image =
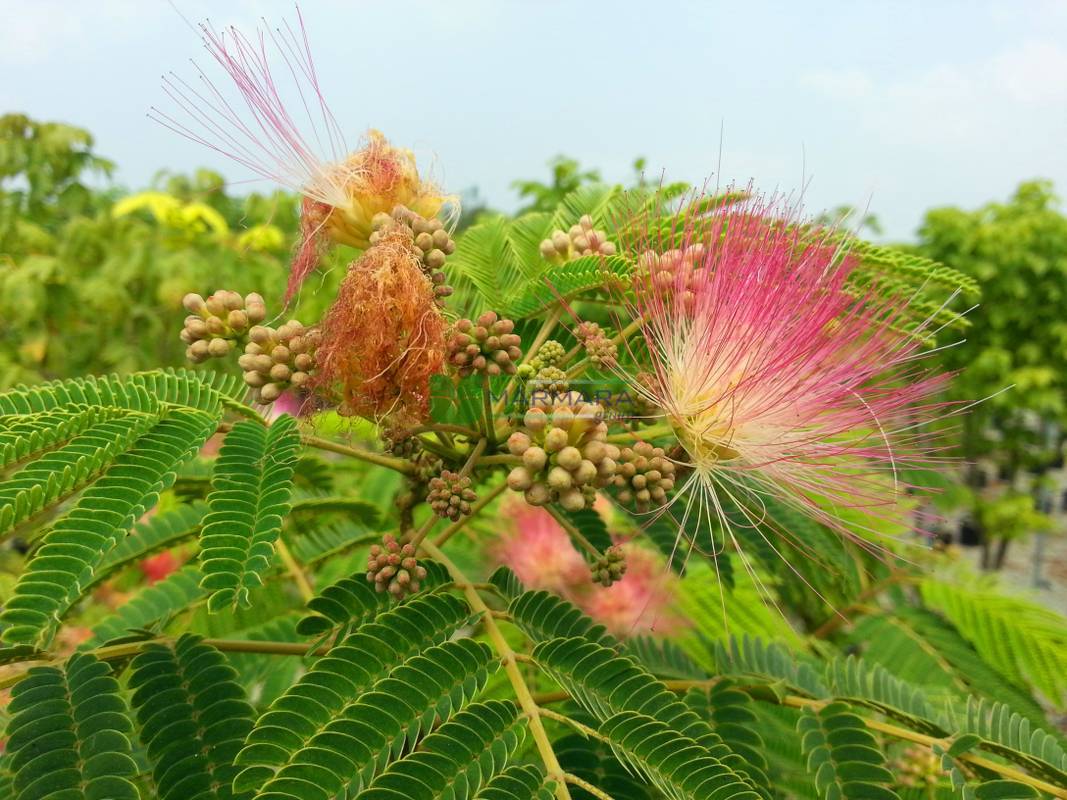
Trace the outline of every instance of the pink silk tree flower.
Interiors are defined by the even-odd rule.
[[[544,589],[571,599],[574,591],[591,583],[590,569],[565,532],[547,510],[521,502],[507,504],[502,511],[502,517],[512,520],[512,531],[503,534],[494,544],[492,554],[497,561],[509,567],[528,589]]]
[[[734,194],[741,201],[721,203],[700,195],[684,206],[691,212],[663,218],[638,212],[618,221],[618,240],[638,259],[631,286],[619,293],[635,318],[643,320],[641,334],[630,345],[634,362],[648,365],[640,375],[619,372],[639,397],[662,410],[662,424],[652,434],[673,435],[681,447],[668,454],[680,465],[680,487],[669,504],[684,498],[684,509],[676,516],[702,530],[724,530],[737,546],[731,526],[775,525],[765,509],[769,502],[783,503],[870,547],[871,543],[837,516],[834,508],[904,522],[902,467],[936,463],[915,429],[941,407],[929,399],[942,388],[947,376],[930,375],[922,367],[921,329],[906,331],[908,298],[883,294],[869,281],[854,280],[857,262],[836,232],[805,225],[784,201]]]
[[[325,247],[331,242],[367,249],[374,215],[402,205],[425,217],[438,216],[447,205],[451,213],[459,212],[456,200],[420,178],[412,152],[390,145],[382,134],[371,129],[360,148],[352,150],[323,95],[299,8],[296,27],[287,24],[273,30],[258,30],[251,39],[232,26],[219,32],[208,24],[199,25],[206,50],[232,83],[231,91],[214,83],[201,69],[199,87],[172,72],[163,78],[163,89],[176,107],[169,111],[153,107],[148,116],[189,139],[227,156],[251,171],[302,195],[301,242],[294,257],[286,294],[287,301],[316,267]]]
[[[608,587],[592,585],[589,590],[576,599],[576,603],[592,618],[606,627],[610,633],[622,637],[644,634],[671,635],[686,627],[685,619],[673,611],[681,587],[678,578],[664,566],[663,561],[645,548],[630,544],[624,546],[626,571],[622,578]]]
[[[571,601],[614,634],[625,637],[645,633],[670,634],[682,628],[685,622],[669,610],[679,588],[678,580],[653,553],[634,544],[624,545],[626,571],[622,578],[607,588],[593,583],[590,568],[557,521],[544,509],[516,501],[503,507],[502,516],[512,521],[513,527],[493,544],[492,555],[494,559],[510,568],[528,589],[544,589]]]

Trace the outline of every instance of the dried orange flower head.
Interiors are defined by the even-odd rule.
[[[458,211],[456,198],[443,195],[433,183],[420,178],[412,151],[391,146],[382,134],[371,129],[358,149],[351,149],[323,94],[299,10],[297,22],[247,36],[233,26],[219,31],[205,23],[200,26],[205,48],[232,83],[233,93],[201,73],[207,92],[196,90],[195,84],[172,75],[164,78],[164,90],[175,106],[170,110],[153,108],[150,115],[163,125],[230,158],[263,177],[273,180],[302,195],[302,239],[293,261],[287,299],[317,265],[324,248],[332,242],[367,249],[373,215],[402,205],[427,218],[438,216],[446,204]]]
[[[335,398],[344,414],[363,416],[378,421],[386,419],[413,425],[429,415],[430,377],[443,372],[446,323],[435,300],[433,285],[421,268],[414,247],[410,230],[400,225],[384,232],[373,246],[351,265],[335,300],[321,324],[322,338],[317,354],[319,370],[315,380],[317,390]]]

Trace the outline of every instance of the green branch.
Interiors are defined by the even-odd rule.
[[[432,558],[443,564],[449,571],[458,588],[462,590],[473,611],[481,614],[486,632],[495,650],[500,657],[507,676],[521,708],[527,718],[531,735],[534,740],[549,779],[556,782],[555,797],[559,800],[572,800],[566,785],[565,774],[555,754],[542,722],[539,707],[535,702],[518,666],[516,655],[498,627],[492,614],[475,587],[458,567],[433,543],[423,542],[422,549]]]

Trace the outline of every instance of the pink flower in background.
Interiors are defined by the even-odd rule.
[[[170,551],[166,551],[144,559],[139,563],[139,567],[145,577],[148,584],[150,585],[162,580],[178,569],[181,565],[177,557]]]
[[[625,545],[627,570],[623,578],[607,589],[592,582],[590,569],[563,529],[546,510],[514,502],[504,507],[503,516],[513,521],[513,530],[503,535],[494,546],[493,557],[511,569],[528,589],[545,589],[568,599],[616,635],[624,636],[646,633],[670,634],[684,626],[684,620],[668,610],[678,586],[677,580],[653,553],[635,545]]]
[[[493,557],[511,569],[528,589],[543,589],[568,597],[574,589],[591,583],[591,573],[584,559],[575,549],[566,533],[546,510],[523,503],[510,503],[503,509],[503,515],[513,521],[513,530],[502,535],[494,545]]]
[[[900,468],[934,461],[917,436],[916,426],[937,407],[928,398],[944,385],[945,376],[930,376],[919,367],[920,337],[905,331],[908,299],[879,293],[869,277],[854,281],[857,262],[835,233],[803,225],[792,208],[779,201],[756,198],[724,203],[697,196],[688,207],[704,209],[670,219],[633,215],[619,226],[619,237],[640,254],[629,300],[634,317],[646,321],[634,355],[651,360],[651,374],[625,375],[633,391],[662,410],[665,421],[684,449],[675,455],[688,472],[677,496],[689,492],[684,513],[695,516],[701,530],[758,525],[765,516],[765,499],[784,503],[849,536],[849,531],[829,509],[835,505],[902,522]]]
[[[610,633],[620,636],[655,633],[668,636],[686,626],[686,620],[671,609],[680,588],[674,574],[666,570],[662,560],[646,549],[632,545],[625,545],[626,571],[622,579],[607,588],[593,585],[590,591],[578,598],[577,603],[588,615],[605,626]]]
[[[272,422],[283,414],[287,414],[298,418],[308,410],[308,400],[295,391],[285,391],[273,403],[268,406],[264,412],[264,416]]]
[[[163,78],[163,90],[175,106],[169,110],[152,107],[149,116],[174,131],[229,158],[257,174],[304,196],[301,208],[301,242],[294,257],[286,294],[287,301],[316,267],[328,243],[339,243],[362,249],[368,247],[374,215],[403,205],[424,216],[435,217],[446,205],[458,213],[456,199],[442,195],[432,183],[420,179],[412,152],[391,146],[382,134],[371,129],[359,149],[351,150],[336,117],[327,105],[312,56],[307,32],[297,8],[297,24],[258,30],[250,37],[231,26],[219,32],[207,23],[199,25],[204,47],[229,80],[217,86],[202,70],[194,82],[172,73]]]

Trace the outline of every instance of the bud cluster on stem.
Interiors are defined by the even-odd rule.
[[[314,374],[317,366],[315,354],[322,338],[317,328],[308,328],[296,320],[290,320],[277,329],[266,326],[256,326],[249,333],[249,341],[245,348],[245,353],[237,360],[244,371],[244,382],[252,388],[254,399],[261,403],[273,403],[287,388],[304,386]]]
[[[507,319],[500,319],[495,312],[487,311],[475,320],[461,319],[455,325],[448,341],[449,361],[462,378],[475,373],[490,376],[503,374],[512,375],[517,372],[517,364],[521,358],[520,337],[514,333],[514,322]]]
[[[412,238],[412,249],[424,272],[433,285],[435,300],[439,305],[443,305],[445,299],[453,294],[453,288],[447,284],[447,279],[443,270],[447,257],[455,251],[455,244],[441,220],[437,218],[425,218],[402,205],[397,205],[390,214],[383,212],[375,215],[372,219],[373,232],[369,239],[371,246],[377,244],[388,229],[399,225],[410,231]]]
[[[263,297],[255,293],[242,297],[238,292],[219,290],[205,299],[197,293],[185,294],[182,305],[191,313],[185,319],[180,338],[187,345],[186,357],[194,363],[200,363],[211,358],[221,358],[232,352],[236,345],[247,340],[250,327],[263,321],[267,315]]]
[[[556,405],[547,412],[541,408],[532,408],[524,415],[523,428],[511,434],[507,442],[509,453],[522,459],[522,465],[514,468],[506,479],[511,490],[523,493],[527,502],[538,507],[557,501],[566,509],[573,511],[592,506],[597,488],[608,485],[615,472],[619,448],[606,442],[607,426],[603,419],[604,411],[599,405],[581,402],[579,397],[574,404]]]
[[[617,253],[616,245],[608,240],[607,232],[595,228],[591,216],[584,215],[566,232],[558,229],[540,243],[540,253],[546,259],[558,263],[562,263],[579,256],[599,255],[608,256]]]

